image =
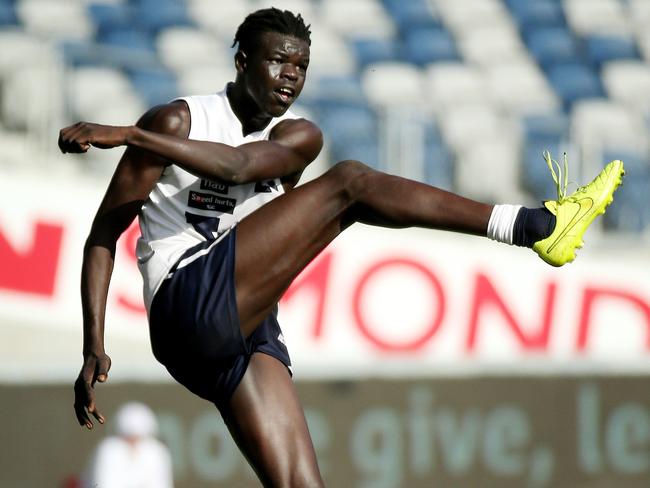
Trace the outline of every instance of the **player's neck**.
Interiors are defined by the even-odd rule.
[[[236,83],[229,83],[227,87],[227,95],[232,109],[242,125],[242,132],[244,136],[264,129],[270,122],[272,118],[269,114],[261,112],[257,105],[246,92],[243,85]]]

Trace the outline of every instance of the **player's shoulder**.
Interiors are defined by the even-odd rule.
[[[322,133],[317,124],[310,120],[300,117],[285,118],[276,124],[272,131],[274,138],[299,135],[310,138],[322,139]]]
[[[184,100],[175,100],[171,102],[155,106],[148,110],[140,119],[137,124],[139,127],[157,132],[187,136],[191,122],[191,117],[190,110],[187,104]]]
[[[316,124],[309,120],[304,118],[298,118],[296,119],[286,119],[276,125],[273,129],[269,139],[279,142],[287,146],[292,147],[304,156],[306,161],[310,162],[314,160],[320,152],[323,146],[323,135],[320,129]]]

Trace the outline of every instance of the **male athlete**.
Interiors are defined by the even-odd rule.
[[[80,122],[61,131],[58,144],[63,152],[85,152],[92,146],[103,148],[127,145],[95,218],[85,247],[82,271],[82,298],[84,319],[83,366],[75,385],[75,411],[80,424],[92,428],[91,413],[101,424],[105,420],[95,405],[94,384],[106,381],[111,362],[104,349],[103,330],[107,294],[117,239],[137,215],[142,233],[137,246],[153,352],[174,378],[198,395],[216,404],[233,436],[265,486],[323,486],[310,436],[289,372],[289,358],[276,317],[277,302],[298,273],[341,232],[356,221],[392,228],[417,226],[485,236],[511,244],[531,247],[546,261],[558,267],[573,259],[587,227],[607,206],[624,173],[621,161],[611,162],[594,182],[568,197],[561,190],[558,201],[546,202],[546,208],[528,209],[512,205],[485,205],[420,183],[377,172],[357,161],[343,161],[319,178],[293,189],[304,169],[322,150],[322,134],[316,125],[288,111],[302,90],[309,62],[310,32],[299,14],[267,8],[249,15],[236,32],[235,81],[215,95],[185,98],[151,109],[133,127],[113,127]]]

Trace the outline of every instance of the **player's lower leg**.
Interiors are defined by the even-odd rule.
[[[316,456],[303,411],[291,378],[285,365],[273,357],[258,352],[253,354],[245,374],[228,403],[222,410],[222,416],[235,441],[255,471],[264,486],[281,487],[312,487],[316,488],[324,486],[319,470]]]

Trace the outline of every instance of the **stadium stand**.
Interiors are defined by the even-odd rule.
[[[576,180],[582,181],[608,158],[623,157],[638,177],[627,179],[622,201],[605,220],[608,230],[634,233],[650,232],[650,216],[633,206],[650,191],[650,162],[647,139],[650,117],[650,2],[643,0],[353,0],[241,0],[216,4],[211,0],[0,0],[0,140],[11,154],[21,154],[23,142],[43,136],[44,124],[37,122],[42,84],[29,82],[34,77],[43,77],[57,59],[61,66],[64,100],[41,117],[53,124],[82,118],[112,123],[132,123],[145,108],[181,95],[220,89],[232,76],[232,36],[247,12],[272,5],[301,12],[312,25],[312,57],[308,80],[300,104],[324,129],[331,161],[356,157],[378,167],[481,198],[502,200],[508,196],[535,199],[551,197],[548,172],[540,153],[548,148],[558,157],[567,150],[574,160]],[[481,190],[471,181],[488,163],[498,177],[480,178],[492,190]],[[397,156],[413,163],[390,163]],[[42,59],[53,59],[45,68]]]

